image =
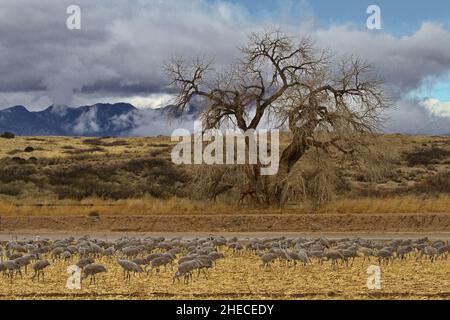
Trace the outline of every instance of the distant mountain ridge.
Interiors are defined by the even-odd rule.
[[[111,136],[120,136],[129,135],[137,126],[142,125],[142,119],[161,119],[171,113],[178,119],[181,115],[173,113],[174,109],[172,105],[159,109],[151,109],[141,110],[128,103],[105,104],[100,103],[90,106],[83,106],[75,108],[63,106],[51,106],[44,110],[32,112],[23,106],[16,106],[2,110],[0,110],[0,133],[8,131],[20,136],[86,136],[90,137]],[[197,107],[191,107],[187,116],[195,117],[198,111]]]
[[[65,106],[51,106],[41,111],[30,111],[25,107],[20,105],[0,110],[0,134],[8,131],[20,136],[80,136],[93,137],[116,136],[145,136],[150,135],[155,136],[160,134],[167,135],[175,129],[171,125],[191,128],[193,120],[198,119],[202,110],[197,106],[191,104],[183,116],[172,104],[159,109],[139,109],[129,103],[118,103],[114,104],[100,103],[91,106],[82,106],[74,108]],[[399,132],[403,134],[420,135],[430,135],[431,133],[414,127],[407,131],[396,131],[395,127],[384,131],[391,133]],[[450,125],[448,130],[439,130],[440,135],[450,136]],[[173,118],[183,121],[168,121],[169,115]],[[444,124],[443,129],[447,128]]]

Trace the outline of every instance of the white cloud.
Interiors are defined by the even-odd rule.
[[[129,98],[129,102],[133,105],[138,108],[145,109],[152,109],[164,107],[170,104],[173,100],[173,95],[167,94],[153,94],[149,96],[136,96]]]
[[[101,128],[97,122],[97,111],[96,107],[93,107],[92,109],[88,111],[83,113],[76,121],[75,125],[73,127],[73,132],[74,132],[81,135],[90,134],[99,132]]]
[[[435,116],[439,117],[450,118],[450,101],[446,102],[443,102],[436,99],[427,99],[422,102],[423,106],[428,110]],[[450,132],[450,127],[449,130]]]

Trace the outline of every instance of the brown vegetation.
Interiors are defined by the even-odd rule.
[[[101,215],[202,214],[259,214],[282,213],[302,214],[307,213],[347,213],[351,214],[370,213],[450,213],[449,181],[450,157],[443,158],[433,164],[417,164],[412,167],[408,160],[421,149],[434,147],[443,150],[450,150],[449,137],[412,137],[396,135],[385,135],[373,140],[373,157],[367,157],[356,162],[352,158],[338,163],[321,155],[321,162],[316,162],[316,150],[310,150],[291,174],[284,194],[286,205],[281,209],[277,207],[253,206],[247,197],[240,204],[241,191],[245,186],[234,187],[242,178],[242,172],[235,167],[217,167],[213,170],[200,166],[174,166],[170,160],[171,141],[167,138],[119,138],[120,143],[114,143],[115,139],[105,139],[104,151],[94,154],[82,153],[68,155],[67,150],[87,150],[93,146],[83,143],[87,139],[57,137],[33,139],[20,137],[9,140],[0,140],[0,216],[79,215],[86,216],[95,211]],[[9,153],[13,150],[24,150],[32,140],[36,151],[31,154],[21,153],[12,157]],[[214,175],[221,175],[226,178],[218,185]],[[283,134],[282,143],[287,139]]]

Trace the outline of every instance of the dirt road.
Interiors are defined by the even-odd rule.
[[[0,216],[0,233],[7,234],[11,232],[20,233],[26,232],[57,233],[61,232],[90,233],[147,233],[151,232],[174,233],[231,233],[235,232],[246,233],[265,233],[270,232],[297,233],[318,233],[325,234],[337,232],[342,233],[380,234],[389,233],[420,233],[424,234],[437,233],[450,233],[450,213],[444,214],[423,213],[422,214],[291,214],[239,215],[157,215],[135,216],[130,215],[116,216],[101,216],[97,217],[81,216],[48,217],[44,216],[17,217],[11,216]]]

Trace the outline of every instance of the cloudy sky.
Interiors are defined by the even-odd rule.
[[[238,55],[237,47],[245,43],[248,33],[272,27],[280,27],[293,36],[300,38],[308,36],[314,39],[318,45],[332,50],[338,54],[357,54],[374,64],[386,83],[395,103],[385,130],[391,132],[422,133],[433,134],[450,133],[450,0],[411,1],[401,0],[336,0],[168,0],[0,0],[0,109],[23,104],[31,110],[40,110],[52,104],[76,106],[101,102],[129,102],[140,108],[159,107],[170,102],[171,95],[166,88],[167,80],[161,70],[162,63],[172,56],[181,55],[191,57],[200,54],[214,56],[218,64],[228,64]],[[381,7],[382,30],[368,30],[366,23],[368,17],[367,8],[371,3]],[[74,4],[81,8],[81,30],[70,30],[66,27],[67,7]]]

